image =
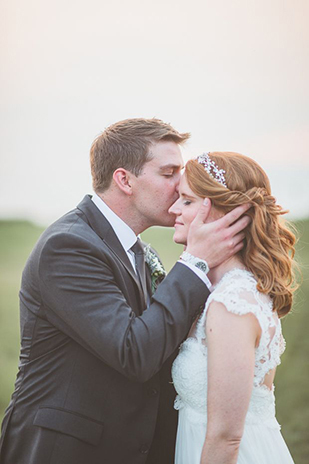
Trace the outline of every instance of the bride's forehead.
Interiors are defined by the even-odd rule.
[[[186,175],[185,176],[185,171],[184,171],[181,176],[180,181],[179,188],[184,188],[191,191],[192,193],[192,191],[189,186]]]
[[[190,188],[185,175],[182,175],[179,186],[179,193],[182,195],[195,198],[199,198]]]

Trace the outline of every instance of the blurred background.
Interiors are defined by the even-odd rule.
[[[309,4],[308,0],[191,0],[123,1],[87,0],[55,0],[51,2],[39,0],[1,0],[0,5],[0,87],[1,97],[0,120],[0,348],[0,417],[11,396],[18,362],[19,336],[18,293],[23,266],[38,236],[46,226],[76,205],[84,195],[92,191],[89,164],[89,149],[93,140],[105,127],[118,120],[134,117],[157,117],[171,123],[178,131],[190,131],[192,136],[183,151],[184,159],[212,150],[236,151],[247,155],[259,162],[269,175],[274,195],[282,206],[290,210],[288,217],[299,230],[298,257],[303,273],[303,281],[296,298],[293,313],[282,322],[287,346],[276,380],[278,418],[284,435],[297,464],[309,463],[309,363],[308,313],[309,289],[309,157],[307,151],[309,139],[309,35],[308,24]],[[180,254],[181,247],[172,244],[172,230],[156,228],[145,233],[143,238],[157,248],[168,270]]]

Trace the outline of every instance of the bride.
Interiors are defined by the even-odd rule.
[[[209,271],[208,276],[213,286],[213,290],[200,317],[193,325],[187,339],[182,345],[172,368],[173,381],[178,394],[174,406],[179,412],[175,464],[292,464],[293,460],[280,432],[280,426],[275,417],[274,377],[285,344],[282,336],[280,319],[291,310],[294,277],[292,271],[295,237],[278,218],[285,213],[271,194],[269,181],[263,170],[252,159],[236,153],[224,152],[213,152],[188,161],[179,189],[180,197],[169,210],[176,215],[174,241],[186,245],[190,225],[205,197],[211,199],[212,207],[207,222],[212,222],[240,204],[250,202],[252,206],[248,213],[252,220],[247,228],[244,249],[236,255]]]

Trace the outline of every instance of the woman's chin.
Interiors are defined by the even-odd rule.
[[[179,235],[177,233],[177,231],[174,233],[173,240],[176,244],[179,244],[186,245],[187,243],[186,239],[185,239]]]

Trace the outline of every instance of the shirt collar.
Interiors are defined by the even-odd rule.
[[[100,211],[105,217],[111,225],[121,244],[126,251],[129,251],[134,244],[136,242],[137,238],[134,232],[115,212],[114,212],[95,192],[91,199]]]

